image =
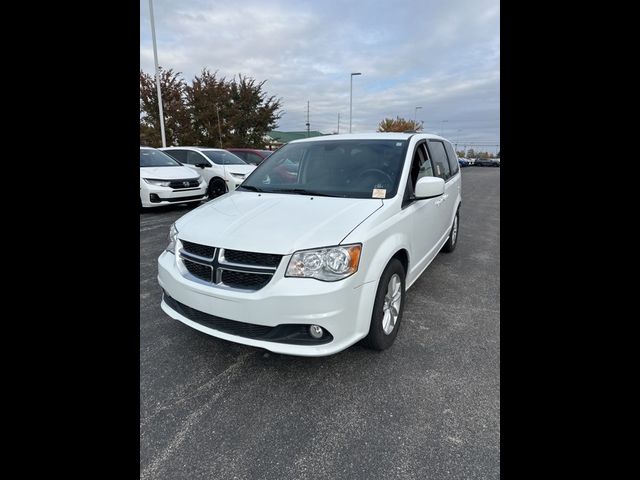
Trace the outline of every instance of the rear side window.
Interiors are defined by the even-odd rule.
[[[436,140],[428,140],[428,148],[433,165],[435,176],[442,178],[446,181],[452,176],[451,171],[443,142]]]
[[[163,152],[165,153],[172,157],[181,163],[186,163],[187,152],[183,150],[167,150]]]
[[[452,174],[455,175],[459,170],[459,165],[457,157],[454,150],[452,146],[448,141],[444,143],[446,150],[448,156],[449,164]]]

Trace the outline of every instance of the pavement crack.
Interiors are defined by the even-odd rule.
[[[142,471],[140,475],[140,480],[144,480],[158,478],[158,474],[165,463],[184,441],[188,433],[197,422],[202,415],[208,411],[217,400],[224,392],[224,388],[219,388],[203,405],[193,412],[189,414],[177,432],[167,446],[157,455],[152,460]],[[225,382],[227,386],[240,372],[242,366],[249,357],[255,354],[255,352],[249,352],[240,356],[237,361],[210,380],[199,387],[193,392],[187,396],[179,399],[171,404],[160,407],[141,422],[141,428],[149,422],[150,420],[161,412],[167,410],[196,397],[211,388]]]

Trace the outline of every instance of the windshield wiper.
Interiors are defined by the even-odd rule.
[[[263,192],[265,191],[257,187],[250,185],[240,185],[238,188],[238,190],[243,189],[251,191],[259,192]]]
[[[330,197],[335,197],[335,195],[328,194],[326,193],[309,190],[305,189],[296,188],[292,189],[281,189],[275,190],[271,193],[291,193],[305,195],[319,196]]]

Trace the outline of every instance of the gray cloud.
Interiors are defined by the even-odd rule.
[[[445,136],[462,142],[499,141],[499,0],[401,1],[252,1],[154,0],[159,62],[163,67],[181,71],[189,81],[205,67],[228,78],[241,74],[267,81],[265,88],[269,94],[282,98],[284,114],[279,123],[282,130],[305,130],[306,104],[310,100],[310,128],[328,133],[336,130],[338,112],[341,117],[341,133],[348,130],[350,72],[363,72],[362,76],[354,77],[353,112],[353,132],[375,131],[379,120],[397,115],[413,119],[415,106],[421,106],[416,118],[424,121],[427,131],[444,131]],[[153,73],[153,57],[147,0],[141,0],[141,24],[140,64],[143,70]]]

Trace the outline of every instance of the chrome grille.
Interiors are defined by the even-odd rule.
[[[179,257],[187,273],[199,280],[225,288],[238,289],[248,291],[255,291],[261,289],[269,283],[282,259],[282,255],[240,251],[236,250],[227,250],[188,241],[180,240]]]

